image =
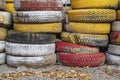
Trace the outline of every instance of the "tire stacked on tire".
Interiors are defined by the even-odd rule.
[[[64,65],[71,66],[76,66],[83,67],[88,66],[93,67],[103,65],[105,61],[105,54],[102,52],[98,50],[101,47],[107,47],[108,43],[108,35],[110,32],[110,22],[116,20],[116,11],[113,9],[117,9],[118,5],[118,0],[97,0],[69,0],[71,1],[71,5],[73,10],[71,10],[68,12],[68,16],[69,24],[64,27],[66,32],[62,32],[61,37],[62,41],[65,41],[63,42],[58,42],[56,48],[57,53],[58,51],[58,61]],[[91,46],[92,47],[87,47],[87,46]],[[95,50],[96,48],[97,47],[97,50]],[[70,43],[65,43],[68,42]]]
[[[15,12],[13,0],[6,0],[6,11],[11,12],[11,13]]]
[[[110,36],[110,43],[108,47],[108,51],[106,52],[106,56],[107,58],[106,59],[108,64],[115,65],[120,65],[120,10],[117,10],[117,20],[112,23],[112,28]],[[120,5],[120,4],[119,3],[119,5]]]
[[[12,23],[11,18],[12,20],[11,13],[7,12],[6,11],[6,1],[4,0],[0,0],[0,64],[4,64],[5,62],[6,57],[5,48],[6,39],[7,33],[7,28],[10,28]]]
[[[62,22],[61,24],[62,18],[62,13],[61,11],[63,7],[61,0],[56,0],[52,1],[48,0],[44,1],[45,0],[36,0],[38,1],[30,0],[14,0],[14,5],[16,10],[17,11],[13,13],[14,26],[14,30],[10,30],[8,33],[7,41],[6,45],[7,59],[7,64],[10,66],[16,67],[21,66],[36,68],[49,65],[54,65],[56,62],[55,46],[56,38],[56,33],[60,33],[62,29]]]

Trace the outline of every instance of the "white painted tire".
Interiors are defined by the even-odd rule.
[[[6,53],[0,53],[0,64],[5,64],[6,57]]]
[[[29,57],[37,56],[41,56],[48,55],[54,53],[55,53],[55,44],[54,43],[52,44],[20,44],[16,43],[6,42],[6,46],[5,49],[7,54],[18,56],[28,56],[26,57],[31,56]]]
[[[112,23],[112,31],[120,31],[120,21],[116,21]]]
[[[22,22],[20,23],[37,23],[50,22],[61,22],[62,20],[62,16],[63,16],[61,11],[17,11],[19,12],[14,12],[13,15],[14,22],[18,23]]]
[[[110,44],[108,47],[108,52],[114,55],[119,55],[120,57],[120,45],[114,45]]]
[[[3,26],[7,27],[11,27],[10,26],[12,23],[12,17],[11,13],[7,12],[4,12],[0,11],[0,22],[1,26],[5,27]]]
[[[106,59],[108,64],[115,65],[119,65],[120,67],[120,56],[113,55],[108,53],[106,53]]]
[[[56,62],[56,54],[49,54],[51,55],[37,57],[21,57],[15,56],[7,55],[7,63],[9,66],[16,67],[22,66],[36,68],[49,65],[54,65]]]
[[[0,53],[4,52],[5,48],[5,46],[6,42],[4,41],[0,41]]]

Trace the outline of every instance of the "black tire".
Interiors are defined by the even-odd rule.
[[[9,42],[18,43],[31,44],[44,44],[55,43],[56,39],[56,35],[52,34],[47,34],[33,33],[27,33],[19,32],[11,30],[8,32],[7,41]]]

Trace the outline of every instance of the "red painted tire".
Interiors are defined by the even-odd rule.
[[[120,44],[120,32],[111,32],[110,36],[110,40],[111,44]]]
[[[95,47],[86,46],[82,45],[76,44],[65,42],[57,42],[56,45],[56,51],[59,52],[73,53],[81,54],[79,53],[83,54],[87,54],[92,53],[90,54],[94,53],[98,53],[99,52],[99,48]]]
[[[95,67],[103,65],[105,61],[105,54],[103,53],[87,54],[74,54],[62,53],[58,53],[58,58],[59,62],[63,64],[63,65],[75,67],[84,67],[88,66],[91,67]]]

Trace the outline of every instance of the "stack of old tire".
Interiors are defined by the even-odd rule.
[[[112,27],[110,37],[110,43],[108,47],[108,51],[106,53],[106,59],[108,64],[113,65],[120,65],[120,10],[119,10],[117,10],[117,20],[112,23]],[[120,0],[119,1],[119,9],[120,9]]]
[[[6,1],[4,0],[0,0],[0,64],[4,64],[5,62],[6,55],[5,51],[5,47],[7,32],[7,28],[11,27],[11,14],[10,13],[5,11],[6,9]]]
[[[66,32],[62,32],[61,37],[62,41],[65,41],[63,42],[57,42],[56,49],[56,50],[58,53],[58,61],[64,65],[76,67],[76,66],[80,67],[84,67],[88,66],[93,67],[99,66],[104,64],[105,60],[105,54],[98,49],[101,47],[106,47],[108,44],[108,35],[110,32],[110,23],[115,20],[116,20],[116,11],[113,9],[117,9],[118,5],[118,0],[69,0],[71,1],[71,5],[73,10],[68,11],[68,15],[69,25],[64,27]]]
[[[56,38],[56,33],[60,33],[62,29],[62,22],[61,24],[62,18],[62,13],[61,11],[63,7],[61,0],[14,0],[14,6],[16,10],[17,11],[13,13],[14,26],[14,30],[10,30],[8,33],[7,41],[6,46],[7,60],[7,64],[10,66],[16,67],[21,66],[36,68],[49,65],[54,65],[56,62],[55,46]]]
[[[13,1],[14,0],[6,0],[6,10],[7,12],[11,12],[11,13],[15,12]]]

